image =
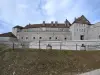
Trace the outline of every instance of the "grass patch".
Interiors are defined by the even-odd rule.
[[[11,74],[15,71],[16,74],[14,75],[71,75],[72,72],[74,74],[80,72],[84,72],[89,71],[93,69],[97,69],[100,68],[100,51],[73,51],[67,50],[69,51],[61,50],[46,50],[40,49],[42,50],[36,49],[20,49],[17,48],[13,50],[11,49],[9,49],[4,52],[1,54],[0,55],[0,74],[5,75],[13,75]]]

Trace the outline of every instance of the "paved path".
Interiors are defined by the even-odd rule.
[[[100,75],[100,69],[96,69],[98,70],[94,70],[89,72],[87,72],[79,75]]]

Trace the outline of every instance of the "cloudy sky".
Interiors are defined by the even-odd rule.
[[[72,23],[75,17],[78,17],[82,15],[85,15],[88,20],[89,18],[89,20],[91,23],[95,23],[100,21],[100,0],[0,0],[0,33],[8,32],[11,31],[12,27],[16,25],[26,26],[25,25],[30,23],[34,24],[35,23],[42,23],[43,19],[44,20],[47,22],[54,21],[64,22],[64,21],[66,18]]]

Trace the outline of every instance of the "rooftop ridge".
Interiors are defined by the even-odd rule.
[[[80,24],[87,24],[87,25],[91,25],[91,23],[89,22],[89,20],[87,20],[87,18],[84,15],[81,15],[80,17],[77,18],[76,17],[73,23],[71,23],[68,21],[68,19],[65,20],[65,22],[61,23],[57,21],[51,21],[51,23],[50,22],[45,22],[44,20],[43,23],[38,23],[38,24],[36,23],[35,24],[30,24],[30,23],[26,25],[25,27],[23,27],[18,25],[12,28],[20,28],[20,29],[23,29],[23,28],[39,28],[39,27],[52,27],[53,28],[54,27],[55,28],[55,27],[57,28],[57,27],[60,28],[60,27],[63,27],[64,28],[64,27],[68,27],[69,28],[71,25],[75,23],[80,23]],[[53,24],[52,24],[53,23]]]

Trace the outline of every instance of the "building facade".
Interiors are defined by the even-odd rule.
[[[36,41],[43,40],[50,41],[48,40],[58,41],[56,40],[60,41],[75,40],[95,40],[100,39],[100,23],[92,24],[82,15],[81,17],[75,19],[75,20],[71,25],[70,22],[66,19],[67,20],[63,23],[58,23],[57,20],[54,24],[53,20],[51,23],[45,23],[45,22],[44,20],[42,24],[31,24],[24,26],[26,27],[17,26],[13,27],[12,32],[20,41],[29,41],[27,42]]]
[[[64,23],[58,23],[56,20],[55,22],[51,21],[51,23],[45,23],[45,21],[42,22],[44,23],[38,24],[29,24],[24,27],[20,26],[16,26],[12,28],[12,32],[17,38],[20,42],[26,42],[28,43],[30,47],[37,48],[38,47],[35,47],[36,44],[39,45],[39,41],[46,41],[40,44],[44,44],[46,45],[50,44],[56,44],[53,42],[62,42],[65,46],[65,44],[69,45],[67,44],[80,44],[78,45],[85,44],[89,45],[92,44],[97,44],[93,42],[95,41],[95,42],[100,40],[100,23],[92,24],[86,19],[84,15],[80,16],[82,17],[75,18],[74,22],[72,24],[66,19]],[[55,43],[58,44],[59,44],[60,47],[60,43]],[[85,42],[87,41],[90,43]],[[37,41],[38,43],[38,44],[36,43]],[[56,45],[55,49],[57,47]],[[31,45],[32,43],[33,45]],[[34,45],[34,47],[32,46]],[[52,43],[51,42],[52,40]]]

